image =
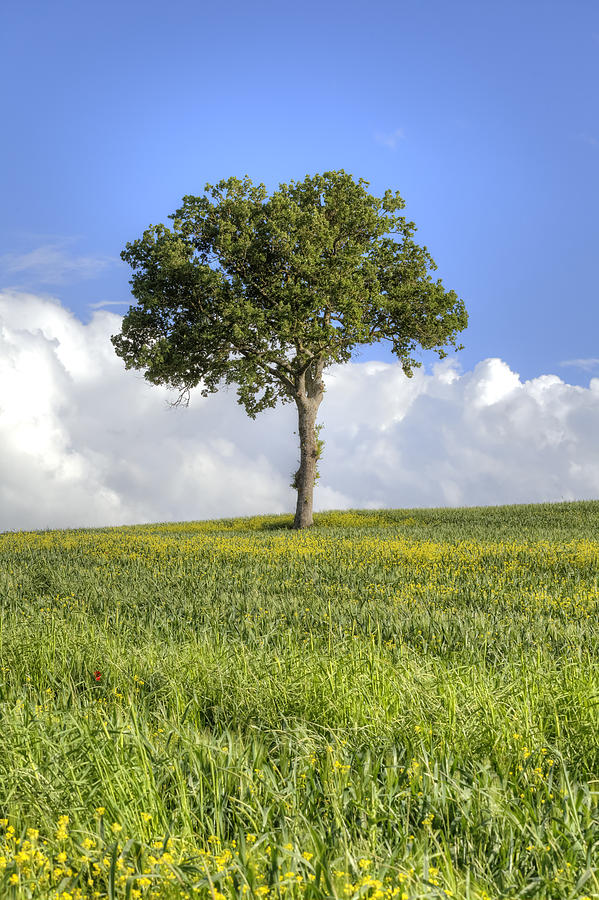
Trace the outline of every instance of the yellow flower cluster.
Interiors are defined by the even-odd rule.
[[[55,900],[103,900],[107,897],[108,876],[112,865],[112,850],[100,837],[77,840],[67,832],[69,816],[60,816],[56,833],[63,849],[46,840],[40,843],[39,829],[27,829],[27,839],[19,840],[7,819],[0,820],[4,833],[0,839],[0,879],[4,873],[8,885],[18,886],[26,897]],[[288,894],[295,897],[294,888],[302,889],[315,880],[313,864],[314,854],[288,842],[279,850],[280,873],[274,886],[269,884],[272,848],[257,839],[257,835],[248,832],[245,836],[246,850],[245,865],[252,874],[253,889],[245,881],[241,888],[241,897],[252,892],[259,898],[274,898]],[[140,871],[119,842],[117,846],[115,887],[120,891],[128,885],[130,900],[161,898],[161,884],[177,885],[181,878],[179,866],[187,854],[182,843],[170,837],[166,841],[159,839],[143,847],[143,863]],[[378,900],[408,900],[408,885],[416,887],[418,883],[439,885],[439,871],[431,867],[419,877],[412,868],[379,878],[369,873],[374,865],[373,860],[363,857],[356,862],[361,874],[356,881],[346,869],[334,869],[337,897],[358,895]],[[224,848],[218,835],[211,835],[207,842],[214,848],[195,851],[201,862],[196,881],[208,881],[212,886],[210,898],[229,900],[233,897],[234,872],[243,879],[243,869],[235,841]],[[190,896],[207,897],[197,886],[194,890],[193,879],[189,886]],[[96,812],[102,816],[106,811],[101,806]],[[445,889],[445,894],[451,897],[451,890]]]

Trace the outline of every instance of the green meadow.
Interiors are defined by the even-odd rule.
[[[314,528],[294,532],[291,515],[94,529],[0,533],[0,898],[89,898],[370,898],[385,899],[599,898],[599,501],[509,507],[331,512],[316,514]]]

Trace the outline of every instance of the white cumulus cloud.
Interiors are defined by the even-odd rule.
[[[58,302],[19,291],[0,292],[0,530],[75,527],[293,512],[296,495],[289,485],[298,460],[296,409],[293,405],[280,406],[249,420],[231,385],[204,399],[196,389],[187,408],[168,408],[177,393],[148,384],[139,372],[125,370],[108,337],[120,330],[121,315],[98,309],[86,326]],[[455,359],[445,359],[429,373],[417,369],[412,379],[405,378],[398,363],[369,362],[330,366],[325,372],[326,391],[319,415],[325,447],[315,492],[315,509],[475,505],[599,498],[599,377],[591,380],[588,388],[570,385],[551,374],[523,382],[501,359],[486,359],[464,374]]]

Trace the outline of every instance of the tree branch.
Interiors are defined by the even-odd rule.
[[[380,337],[384,337],[384,333],[381,331],[376,331],[378,325],[374,325],[369,331],[369,333],[368,337],[371,338],[375,335]]]
[[[267,363],[255,358],[265,356],[268,351],[256,352],[250,348],[247,348],[231,345],[231,349],[242,354],[245,358],[255,361],[257,365],[262,367],[286,386],[291,393],[295,394],[295,384],[281,372],[277,369],[270,368]],[[279,365],[292,375],[294,374],[293,370],[288,366],[277,359],[274,364]]]
[[[190,387],[185,387],[180,391],[179,396],[176,401],[165,401],[170,408],[174,408],[182,405],[189,408],[190,396]]]
[[[251,354],[252,357],[263,357],[273,352],[268,350],[262,351],[256,351],[254,348],[246,346],[240,346],[231,344],[230,346],[233,351],[239,352],[244,355]],[[294,371],[288,363],[279,358],[267,360],[276,364],[286,371],[291,375],[293,375]]]

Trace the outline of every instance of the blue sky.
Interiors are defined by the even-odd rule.
[[[562,2],[421,2],[305,2],[293,5],[270,2],[204,4],[196,2],[38,2],[6,0],[0,31],[0,63],[4,85],[1,160],[0,287],[56,297],[86,324],[98,306],[123,314],[131,302],[128,267],[118,253],[151,223],[165,222],[185,194],[203,194],[205,183],[246,174],[272,191],[281,183],[338,168],[370,182],[369,192],[399,191],[406,202],[405,214],[417,224],[416,240],[427,246],[438,266],[437,275],[465,301],[471,319],[458,358],[465,371],[487,357],[500,357],[525,380],[552,372],[572,384],[586,386],[599,372],[599,291],[597,278],[599,157],[599,4],[593,0]],[[360,360],[395,361],[386,343],[363,350]],[[437,359],[433,353],[421,356],[427,367]]]

